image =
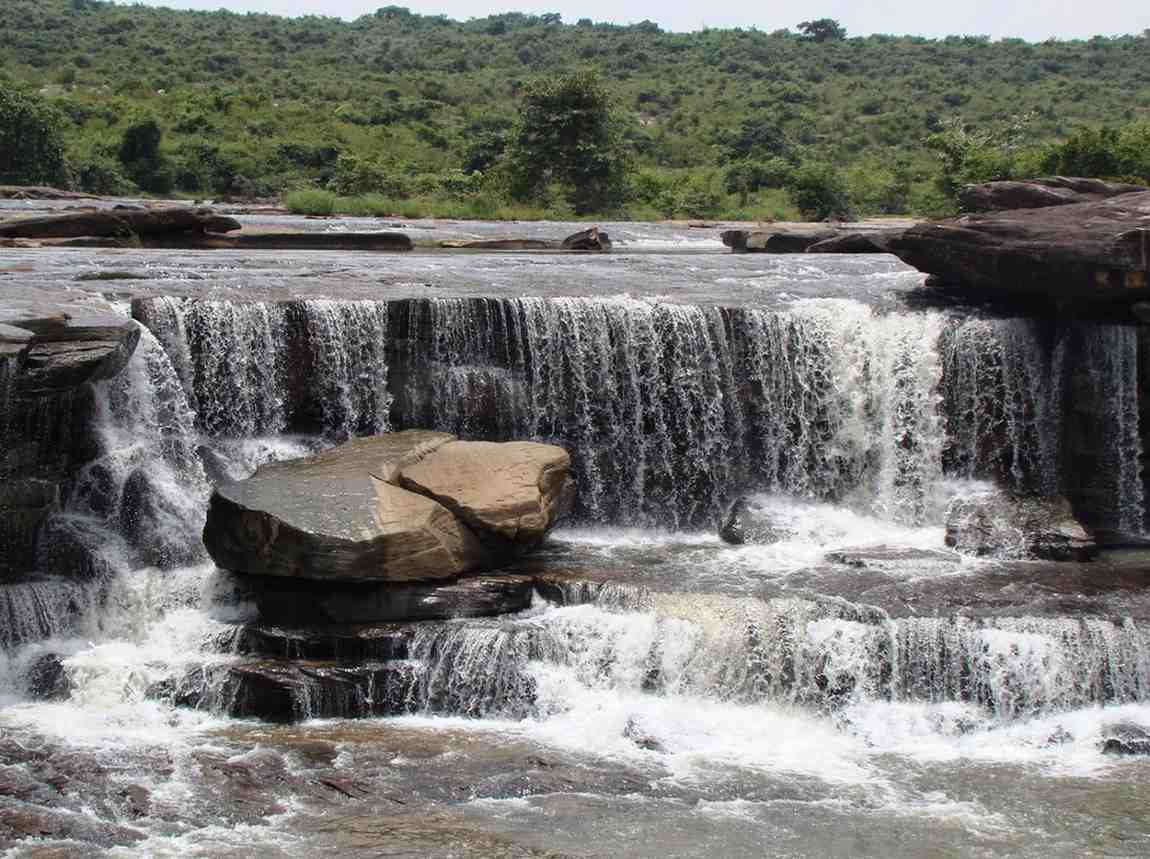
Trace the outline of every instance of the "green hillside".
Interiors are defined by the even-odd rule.
[[[828,166],[842,176],[856,212],[946,209],[944,164],[955,177],[1011,174],[1053,165],[1050,146],[1086,127],[1111,126],[1116,141],[1150,140],[1150,37],[1146,35],[1036,44],[967,36],[935,40],[911,37],[815,38],[788,31],[722,30],[668,34],[649,22],[626,27],[581,21],[567,25],[554,16],[501,15],[462,23],[388,7],[354,21],[181,11],[78,0],[4,0],[5,24],[0,30],[0,85],[40,94],[62,110],[69,171],[75,184],[105,192],[140,185],[154,192],[265,194],[316,187],[342,194],[377,193],[391,200],[458,201],[497,196],[501,154],[513,127],[524,85],[543,76],[594,68],[613,101],[632,166],[628,213],[696,216],[713,214],[782,215],[791,213],[798,165]],[[156,162],[147,170],[135,169],[123,158],[125,130],[154,119],[145,137],[160,135]],[[1142,170],[1136,154],[1111,169],[1127,176]],[[538,204],[561,209],[562,201],[543,197]]]

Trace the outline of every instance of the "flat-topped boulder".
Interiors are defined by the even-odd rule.
[[[402,468],[399,481],[403,487],[435,499],[449,509],[482,537],[493,536],[510,543],[532,545],[539,542],[554,522],[568,510],[573,499],[574,485],[569,475],[570,455],[560,447],[529,442],[496,443],[472,441],[453,441],[438,448],[434,454]]]
[[[938,284],[977,293],[980,298],[1035,297],[1051,303],[1115,302],[1132,303],[1150,298],[1150,190],[1123,194],[1097,202],[969,215],[914,226],[885,242],[888,249],[910,265],[935,277]]]
[[[796,225],[752,229],[735,229],[723,231],[720,236],[723,243],[737,253],[803,253],[814,244],[836,238],[843,232],[835,227],[815,225],[804,226]]]
[[[983,212],[1048,207],[1100,201],[1114,196],[1146,190],[1145,186],[1105,181],[1100,179],[1056,176],[1017,181],[998,181],[965,185],[960,189],[958,197],[961,212]]]
[[[528,442],[494,443],[457,442],[453,435],[419,429],[354,440],[313,457],[264,465],[248,480],[222,482],[212,496],[203,542],[220,567],[240,574],[345,582],[405,582],[453,578],[533,547],[568,508],[573,490],[568,475],[570,460],[563,449]]]
[[[86,294],[71,298],[67,294],[24,290],[17,296],[6,298],[0,308],[0,360],[7,359],[16,361],[15,392],[18,396],[31,397],[67,391],[85,383],[114,376],[125,367],[139,341],[140,331],[137,323],[114,310],[100,298]]]

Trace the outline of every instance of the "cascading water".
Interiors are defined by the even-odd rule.
[[[147,328],[126,371],[96,385],[91,418],[96,457],[80,471],[48,533],[87,550],[93,581],[30,581],[12,591],[0,678],[5,730],[42,731],[62,744],[80,722],[85,743],[123,750],[128,735],[173,748],[168,764],[178,788],[155,787],[154,838],[184,837],[248,767],[288,749],[268,784],[323,785],[345,797],[403,783],[406,766],[426,778],[442,758],[453,774],[441,794],[419,783],[394,801],[396,808],[432,795],[454,804],[466,766],[513,770],[538,759],[540,788],[517,784],[496,799],[526,803],[533,794],[635,796],[652,806],[674,793],[676,827],[688,808],[803,801],[838,806],[850,822],[906,811],[936,819],[936,782],[957,797],[983,780],[977,771],[950,782],[914,744],[967,754],[965,743],[1024,749],[1050,767],[1063,746],[1095,752],[1101,723],[1114,713],[1149,726],[1150,650],[1142,622],[1114,614],[1008,616],[955,609],[939,617],[871,608],[868,595],[899,576],[877,565],[847,568],[868,598],[821,597],[817,576],[778,597],[766,588],[822,564],[828,551],[880,539],[921,552],[940,549],[947,477],[997,479],[1020,491],[1059,492],[1071,467],[1097,471],[1097,490],[1114,494],[1114,527],[1139,531],[1142,512],[1135,337],[1125,328],[950,317],[940,313],[883,313],[848,299],[797,301],[785,309],[727,309],[621,298],[239,301],[156,298],[137,300],[132,312]],[[761,490],[799,519],[791,536],[770,547],[724,547],[707,534],[660,589],[571,577],[543,586],[532,610],[506,618],[412,624],[402,647],[360,661],[242,655],[219,645],[240,640],[234,623],[253,618],[206,559],[199,540],[208,488],[203,461],[214,479],[243,477],[263,461],[305,453],[345,437],[426,425],[473,437],[549,439],[573,450],[583,516],[606,542],[626,540],[602,526],[710,527],[733,493]],[[259,713],[267,677],[291,670],[293,718],[406,714],[387,724],[466,737],[463,753],[398,755],[357,769],[353,727],[310,722],[295,735],[220,717],[225,713]],[[29,670],[45,654],[59,658],[69,691],[55,704],[28,704]],[[620,768],[620,787],[546,780],[562,755],[578,755],[578,772]],[[919,560],[908,577],[960,576],[976,563],[947,558],[944,572]],[[330,771],[311,777],[316,735],[334,734]],[[639,566],[666,566],[668,554],[658,546],[635,551]],[[1112,441],[1103,457],[1084,464],[1091,433]],[[211,763],[211,749],[239,742],[244,753]],[[719,569],[738,569],[743,584],[727,593]],[[501,746],[516,742],[529,750],[505,763]],[[194,701],[211,713],[171,707]],[[475,779],[472,799],[493,782]]]

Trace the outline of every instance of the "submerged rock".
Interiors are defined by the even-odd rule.
[[[956,499],[947,511],[945,544],[965,554],[980,556],[994,556],[1004,559],[1038,559],[1064,561],[1082,561],[1091,559],[1097,550],[1093,538],[1075,517],[1069,501],[1063,497],[1013,497],[996,490]]]
[[[23,677],[24,686],[29,696],[39,700],[62,700],[68,698],[72,689],[71,681],[64,667],[62,659],[58,654],[48,653],[33,661],[24,672]]]
[[[1131,723],[1117,723],[1103,728],[1100,741],[1101,749],[1104,754],[1122,756],[1143,756],[1150,755],[1150,731],[1138,725]]]
[[[532,580],[526,576],[501,575],[497,576],[470,576],[446,583],[422,582],[343,583],[337,588],[328,583],[268,577],[247,579],[244,583],[245,597],[258,607],[261,622],[295,629],[319,627],[336,624],[373,624],[489,616],[522,611],[531,605],[533,590]],[[347,651],[361,646],[367,651],[368,643],[351,641],[357,634],[348,628],[345,642],[336,641],[330,631],[315,633],[321,640],[299,645],[301,649],[319,653],[325,641],[336,651],[346,644]]]
[[[780,521],[775,510],[769,508],[761,503],[752,496],[743,496],[736,499],[730,506],[719,531],[720,540],[733,545],[776,543],[794,536],[795,532],[788,523]]]
[[[223,482],[213,494],[203,539],[214,560],[224,569],[251,575],[344,581],[407,581],[451,578],[534,547],[569,507],[573,496],[569,455],[559,447],[528,442],[493,443],[458,442],[450,434],[416,430],[354,440],[312,457],[264,465],[248,480]]]
[[[607,252],[611,250],[612,244],[607,233],[594,226],[566,237],[561,244],[562,250]]]

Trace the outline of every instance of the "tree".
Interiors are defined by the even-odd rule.
[[[847,34],[845,28],[836,20],[828,18],[801,22],[798,27],[803,39],[818,42],[841,40],[845,39]]]
[[[511,195],[518,200],[539,199],[549,184],[559,183],[568,202],[578,214],[607,211],[620,205],[625,197],[629,163],[621,131],[621,120],[612,111],[611,99],[604,85],[593,71],[537,80],[525,87],[519,117],[513,133],[506,164]]]
[[[832,165],[824,163],[808,163],[798,168],[786,186],[795,205],[806,219],[821,220],[834,217],[848,218],[852,216],[852,209],[848,185],[844,178]]]
[[[118,157],[126,172],[142,189],[156,193],[169,193],[173,185],[172,171],[160,151],[163,131],[154,116],[143,115],[132,121],[122,134]]]
[[[64,185],[68,184],[63,137],[64,117],[41,98],[0,87],[0,184],[33,185]]]

